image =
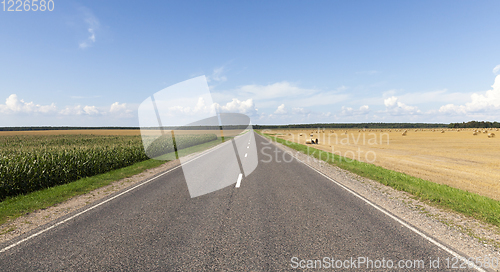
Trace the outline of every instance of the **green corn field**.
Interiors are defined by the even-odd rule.
[[[117,136],[105,135],[19,135],[15,136],[0,136],[0,201],[9,196],[24,194],[38,190],[74,181],[83,178],[103,173],[149,159],[145,152],[140,135],[121,135]],[[187,147],[215,140],[218,136],[211,134],[201,135],[183,135],[176,138],[179,146]]]
[[[175,136],[175,143],[173,138],[170,133],[164,135],[157,138],[149,144],[146,150],[147,155],[152,158],[156,158],[169,153],[186,148],[206,142],[217,140],[217,136],[214,134],[201,134],[185,135],[181,135]]]

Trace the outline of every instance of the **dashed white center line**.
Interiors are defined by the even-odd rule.
[[[247,150],[249,147],[250,146],[247,146]]]
[[[238,177],[237,182],[235,187],[238,188],[239,188],[241,183],[242,177],[242,173],[240,173]]]
[[[248,154],[246,152],[245,156],[246,158]]]

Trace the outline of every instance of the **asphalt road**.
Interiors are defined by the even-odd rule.
[[[445,259],[454,257],[364,201],[270,144],[266,140],[249,132],[235,141],[241,162],[235,166],[233,156],[227,164],[224,157],[234,145],[227,143],[204,156],[203,163],[190,162],[191,168],[199,167],[199,174],[212,178],[223,171],[224,180],[233,180],[231,184],[219,190],[192,198],[181,167],[173,170],[154,180],[69,220],[0,253],[0,271],[152,271],[289,271],[298,266],[307,264],[306,260],[316,260],[316,268],[326,268],[322,258],[338,260],[355,260],[353,268],[351,261],[346,264],[356,271],[372,271],[356,261],[363,257],[372,261],[374,266],[381,265],[377,261],[393,262],[394,270],[413,271],[409,268],[397,269],[400,259],[413,266],[415,260],[423,260],[425,267],[420,271],[446,271]],[[245,167],[245,159],[254,160],[257,155],[259,164],[252,173],[243,177],[239,189],[235,184],[241,169]],[[0,245],[2,249],[54,224],[54,222],[6,244]],[[429,269],[429,260],[440,259],[440,269]],[[257,145],[246,145],[253,140]],[[249,152],[241,152],[245,147]],[[200,186],[197,180],[194,187]],[[390,270],[381,268],[377,271]]]

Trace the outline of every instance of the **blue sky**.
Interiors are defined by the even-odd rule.
[[[54,1],[55,7],[52,12],[16,12],[0,11],[0,126],[139,126],[137,109],[144,99],[168,86],[202,75],[206,75],[214,102],[224,110],[248,114],[254,124],[272,124],[334,122],[459,122],[473,120],[500,120],[500,21],[498,1],[265,1],[147,1]]]

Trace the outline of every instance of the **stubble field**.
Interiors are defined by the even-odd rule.
[[[319,140],[319,144],[312,145],[313,147],[352,159],[372,163],[378,166],[404,173],[434,182],[448,185],[495,199],[500,201],[500,140],[499,136],[489,138],[487,134],[492,132],[498,134],[498,131],[492,130],[484,134],[482,128],[477,135],[473,135],[473,129],[454,130],[448,129],[417,129],[407,129],[406,136],[401,135],[406,129],[382,129],[374,130],[344,129],[340,130],[322,129],[297,129],[293,130],[268,130],[264,132],[286,140],[306,145],[306,140],[311,138]]]

